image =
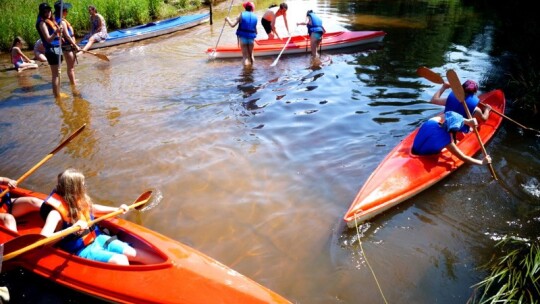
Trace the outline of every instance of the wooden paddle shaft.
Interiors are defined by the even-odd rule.
[[[465,111],[467,115],[468,119],[472,119],[472,116],[467,105],[465,101],[465,94],[463,88],[459,79],[455,71],[449,70],[447,73],[447,79],[449,80],[452,90],[464,107]],[[484,145],[482,141],[476,126],[472,126],[478,141],[485,156],[488,155]],[[488,163],[489,168],[494,179],[498,181],[498,179],[491,163]]]
[[[42,165],[47,161],[57,152],[67,145],[71,140],[83,131],[83,129],[87,126],[84,123],[81,127],[74,132],[67,138],[63,141],[54,149],[39,162],[35,165],[18,179],[17,180],[17,184],[21,183],[23,181],[34,172]],[[0,198],[4,196],[8,191],[9,193],[9,187],[0,193]]]

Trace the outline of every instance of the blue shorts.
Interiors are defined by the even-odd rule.
[[[239,35],[238,39],[239,38],[241,44],[254,44],[254,38],[248,38],[240,37]]]
[[[116,239],[110,242],[105,249],[105,242],[111,237],[103,234],[98,236],[90,245],[86,246],[83,250],[78,253],[78,256],[92,260],[103,262],[107,263],[115,254],[122,254],[124,251],[124,249],[130,246],[126,243]]]
[[[311,36],[318,40],[321,40],[323,35],[323,32],[314,32],[310,34],[312,35]]]

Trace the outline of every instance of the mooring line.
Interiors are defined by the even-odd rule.
[[[358,239],[358,241],[360,245],[361,253],[363,256],[372,274],[380,293],[383,299],[384,303],[388,304],[382,289],[375,273],[369,262],[365,253],[363,247],[361,240],[360,233],[357,221],[357,217],[355,215],[355,221],[356,231]]]

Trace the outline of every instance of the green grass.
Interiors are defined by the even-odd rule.
[[[499,242],[496,246],[500,250],[501,256],[493,259],[486,264],[482,268],[488,271],[489,275],[482,281],[474,285],[475,291],[480,293],[474,295],[470,302],[483,304],[492,303],[539,303],[540,299],[540,244],[539,240],[530,242],[508,238]]]
[[[88,5],[94,5],[100,14],[104,16],[109,31],[146,23],[155,20],[164,19],[180,15],[194,9],[200,8],[204,0],[123,0],[119,1],[103,0],[67,0],[72,6],[66,18],[74,28],[77,37],[81,37],[89,31],[90,25],[87,9]],[[1,0],[0,5],[0,11],[11,12],[0,19],[0,52],[8,52],[15,36],[20,36],[28,43],[27,47],[32,48],[34,43],[39,37],[35,28],[35,24],[38,12],[38,5],[43,1],[29,0]],[[52,0],[47,2],[52,6],[56,2]]]

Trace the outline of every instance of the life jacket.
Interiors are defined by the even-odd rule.
[[[48,42],[44,35],[41,31],[39,26],[42,21],[46,24],[49,35],[51,35],[56,31],[58,27],[56,23],[48,19],[43,19],[40,17],[38,17],[35,26],[38,33],[45,48],[49,48],[58,47],[59,45],[59,40],[56,36],[52,42]]]
[[[412,153],[418,155],[431,155],[440,153],[447,145],[451,143],[452,139],[450,134],[443,128],[438,117],[430,119],[423,124],[418,131],[414,139],[412,147]]]
[[[12,207],[12,202],[10,194],[10,192],[8,192],[1,198],[0,203],[0,213],[11,213]],[[1,191],[4,191],[4,188],[0,188]]]
[[[72,234],[62,240],[60,243],[61,248],[71,253],[77,253],[93,242],[97,236],[97,228],[93,225],[81,235]],[[70,228],[73,224],[69,216],[69,207],[62,197],[53,192],[49,197],[53,197],[57,200],[51,201],[47,198],[44,202],[60,213],[62,220],[62,229]],[[89,209],[88,211],[79,213],[79,219],[83,219],[89,222],[94,218]]]
[[[255,14],[251,12],[247,11],[241,12],[241,16],[238,28],[236,32],[236,35],[244,38],[248,38],[252,39],[256,38],[256,34],[257,18]]]
[[[68,34],[71,37],[75,36],[74,35],[72,29],[72,27],[68,20],[67,20],[64,18],[56,18],[56,23],[59,24],[63,21],[65,22],[67,26]]]
[[[322,21],[317,15],[313,13],[309,13],[308,16],[310,17],[311,21],[307,26],[309,36],[310,34],[314,32],[324,32],[322,25]]]
[[[462,115],[463,117],[468,118],[462,103],[456,97],[452,91],[448,96],[445,106],[444,112],[453,111],[457,113]],[[466,103],[470,113],[472,115],[479,102],[478,96],[471,94],[465,97],[465,103]],[[458,131],[466,133],[469,132],[470,127],[467,125],[465,125]]]

